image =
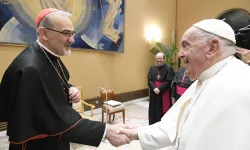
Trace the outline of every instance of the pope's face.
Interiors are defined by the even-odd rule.
[[[204,69],[206,66],[206,49],[208,48],[208,44],[200,41],[202,40],[195,34],[199,29],[195,28],[196,27],[191,27],[185,32],[181,40],[181,48],[179,52],[178,57],[181,58],[184,64],[184,66],[186,70],[186,74],[189,76],[190,80],[196,80],[201,73],[206,69]]]

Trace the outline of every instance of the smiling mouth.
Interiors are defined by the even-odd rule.
[[[183,64],[188,64],[190,62],[187,60],[182,61],[185,63]]]

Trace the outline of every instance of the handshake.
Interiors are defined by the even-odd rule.
[[[113,146],[118,147],[125,144],[129,144],[131,141],[135,140],[139,140],[137,130],[135,126],[127,125],[123,124],[109,125],[108,123],[106,129],[106,133],[105,137]]]

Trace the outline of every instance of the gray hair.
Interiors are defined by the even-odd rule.
[[[70,17],[73,16],[69,13],[61,10],[57,11],[56,11],[49,14],[44,17],[41,21],[37,28],[37,36],[38,34],[39,36],[39,32],[38,30],[40,27],[49,28],[53,28],[54,26],[53,22],[50,18],[51,15],[56,15],[54,14],[59,15]]]
[[[225,58],[236,53],[236,50],[234,42],[232,42],[232,41],[216,35],[211,33],[209,33],[203,30],[200,29],[199,28],[195,34],[200,40],[201,38],[200,42],[204,43],[208,43],[209,41],[213,39],[217,39],[219,42],[220,43],[221,59],[224,58]]]
[[[165,54],[163,53],[165,52],[157,52],[156,55],[157,57],[157,55],[162,54],[163,58]]]

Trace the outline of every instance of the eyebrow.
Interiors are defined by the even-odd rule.
[[[181,42],[181,45],[185,44],[190,45],[190,43],[185,40]]]
[[[64,31],[75,32],[75,30],[71,30],[65,29],[66,30],[61,30],[62,33]]]

